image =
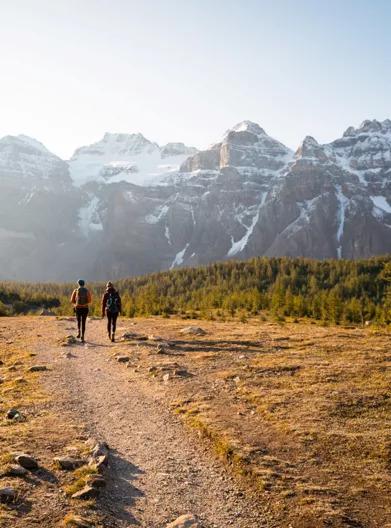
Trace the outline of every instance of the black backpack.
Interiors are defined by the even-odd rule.
[[[118,313],[120,310],[120,300],[118,292],[114,291],[110,292],[106,302],[106,310],[110,312],[111,313]]]
[[[76,305],[88,305],[88,292],[87,288],[83,287],[79,287],[77,290],[76,299]]]

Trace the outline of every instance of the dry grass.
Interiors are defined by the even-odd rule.
[[[82,489],[87,485],[89,477],[92,475],[97,475],[98,471],[95,465],[91,466],[87,465],[81,467],[77,469],[73,472],[73,481],[64,488],[64,490],[68,496],[72,496],[75,492],[76,493]]]
[[[383,527],[390,521],[391,513],[391,375],[391,361],[390,334],[387,330],[329,327],[306,323],[236,322],[232,323],[202,322],[201,326],[209,333],[203,337],[182,337],[179,330],[190,323],[199,326],[201,322],[153,319],[136,321],[137,332],[158,334],[177,343],[171,353],[180,355],[180,363],[194,375],[184,380],[173,380],[164,387],[164,396],[170,398],[173,409],[187,424],[210,442],[216,454],[227,462],[235,473],[242,475],[258,489],[263,502],[267,502],[270,514],[279,527],[307,528],[324,527]],[[146,373],[150,365],[164,365],[175,358],[151,356],[148,350],[143,354],[139,346],[139,370]]]
[[[76,423],[72,417],[58,413],[51,398],[45,390],[41,379],[48,373],[42,372],[36,373],[27,371],[30,366],[37,363],[35,349],[42,341],[37,333],[37,319],[29,318],[7,319],[0,319],[0,377],[4,380],[0,385],[0,486],[11,486],[18,491],[18,499],[12,504],[0,506],[0,528],[28,528],[40,524],[46,528],[54,527],[59,525],[70,506],[60,491],[61,487],[71,483],[73,477],[57,469],[52,458],[64,454],[72,445],[72,451],[80,451],[84,432],[82,425]],[[13,459],[16,452],[27,452],[39,460],[40,470],[32,473],[23,478],[3,476]],[[23,417],[19,420],[7,420],[5,414],[11,408],[17,408]]]

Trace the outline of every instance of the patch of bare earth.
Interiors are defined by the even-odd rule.
[[[0,319],[2,326],[19,335],[18,340],[30,335],[31,347],[39,352],[39,361],[50,366],[50,371],[39,374],[49,395],[49,415],[63,431],[52,428],[44,440],[38,433],[33,445],[39,456],[49,464],[48,445],[56,452],[89,435],[104,440],[113,448],[108,486],[90,513],[106,526],[159,528],[184,513],[194,513],[203,527],[278,527],[307,528],[328,527],[385,528],[391,521],[390,485],[391,453],[390,418],[391,353],[389,332],[366,329],[323,327],[308,324],[228,323],[185,321],[156,318],[121,321],[118,335],[124,332],[133,333],[124,342],[112,344],[107,340],[103,322],[90,320],[86,344],[62,348],[57,341],[74,330],[74,322],[47,318]],[[79,506],[59,492],[57,483],[51,491],[45,483],[43,488],[32,483],[23,495],[34,505],[43,501],[45,493],[52,494],[54,509],[60,508],[57,518]],[[183,334],[180,330],[189,325],[202,326],[206,335]],[[21,509],[17,517],[27,519],[31,513]],[[49,501],[47,511],[53,510]]]

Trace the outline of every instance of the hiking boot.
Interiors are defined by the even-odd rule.
[[[114,342],[115,342],[115,334],[113,333],[111,337],[111,341]]]
[[[111,340],[112,339],[110,331],[109,330],[108,335],[109,340]]]
[[[81,337],[80,331],[79,331],[76,337],[79,338]]]
[[[85,341],[84,336],[82,336],[81,339],[81,343],[84,343]]]

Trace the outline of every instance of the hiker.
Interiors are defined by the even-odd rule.
[[[78,330],[77,338],[81,338],[81,342],[84,343],[85,339],[85,335],[86,321],[88,315],[89,309],[89,305],[92,301],[91,293],[85,286],[85,282],[83,279],[79,279],[77,283],[79,287],[73,291],[71,298],[71,303],[74,304],[74,308],[77,320]]]
[[[106,286],[106,290],[102,298],[102,318],[107,317],[107,330],[109,339],[113,342],[115,341],[115,335],[117,319],[121,311],[121,299],[118,291],[114,288],[113,283],[109,281]]]

